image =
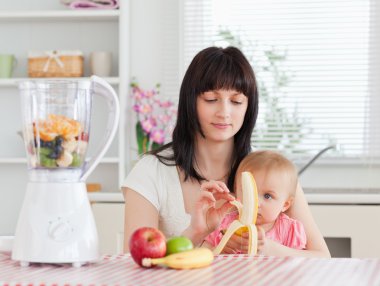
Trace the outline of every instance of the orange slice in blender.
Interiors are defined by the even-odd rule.
[[[40,139],[47,142],[48,141],[52,141],[57,135],[57,133],[53,132],[51,128],[51,126],[49,126],[48,122],[41,120],[38,124],[34,124],[33,127],[35,137],[37,137],[37,132],[39,135]]]
[[[61,115],[50,114],[48,117],[50,121],[52,124],[52,130],[59,135],[63,136],[66,140],[73,138],[79,135],[81,131],[81,126],[79,122],[77,121]]]
[[[51,141],[55,139],[59,135],[64,137],[64,139],[69,140],[75,137],[79,136],[82,130],[81,124],[77,121],[69,118],[63,115],[49,114],[47,120],[40,120],[37,125],[37,128],[34,124],[34,133],[36,137],[37,131],[40,138],[44,141]]]
[[[45,130],[41,130],[39,131],[40,137],[41,139],[46,142],[51,141],[53,141],[58,135],[57,133],[47,132]]]

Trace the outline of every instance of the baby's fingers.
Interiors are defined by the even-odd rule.
[[[265,239],[265,231],[261,226],[257,226],[258,235],[258,239],[259,241]]]

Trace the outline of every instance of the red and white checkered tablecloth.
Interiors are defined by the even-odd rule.
[[[63,285],[67,286],[84,285],[178,285],[280,285],[284,286],[291,285],[315,285],[319,286],[326,285],[342,286],[353,285],[380,285],[380,259],[328,259],[306,258],[283,258],[256,256],[252,257],[244,255],[223,255],[216,257],[212,265],[203,269],[183,270],[175,270],[156,267],[149,269],[140,268],[134,263],[129,255],[104,256],[99,262],[73,269],[70,265],[34,264],[28,267],[20,267],[18,262],[12,261],[9,254],[0,253],[0,285]]]

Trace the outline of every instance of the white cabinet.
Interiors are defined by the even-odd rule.
[[[90,77],[89,56],[92,51],[111,51],[113,58],[111,77],[105,79],[114,87],[118,94],[121,106],[121,116],[118,132],[112,144],[105,157],[87,181],[101,184],[104,192],[117,192],[127,170],[128,142],[126,135],[126,116],[129,79],[129,0],[120,0],[120,10],[71,10],[56,0],[21,0],[19,1],[1,1],[0,6],[0,33],[2,37],[0,49],[0,54],[14,54],[17,60],[17,65],[12,79],[0,79],[0,187],[0,235],[12,235],[14,230],[24,194],[27,181],[27,175],[25,153],[23,143],[17,132],[21,127],[20,102],[17,87],[17,81],[27,77],[27,52],[31,50],[81,50],[84,55],[84,77]],[[102,136],[107,116],[105,105],[101,98],[94,98],[89,155],[97,148],[96,144]]]
[[[380,210],[380,205],[311,205],[311,210],[316,221],[324,237],[331,239],[336,239],[337,242],[334,247],[339,248],[344,247],[348,247],[348,253],[350,253],[352,257],[357,258],[380,257],[380,230],[379,226]],[[344,243],[345,239],[349,243]],[[334,248],[329,250],[333,252]]]
[[[100,254],[118,254],[123,253],[124,229],[124,203],[93,203],[92,207],[96,223],[99,236],[100,248]]]

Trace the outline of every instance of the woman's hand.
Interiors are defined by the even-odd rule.
[[[218,181],[206,181],[201,184],[200,191],[191,215],[191,223],[190,225],[191,231],[187,229],[186,234],[192,237],[193,243],[201,242],[206,236],[217,228],[229,209],[233,207],[228,203],[236,199],[231,195],[225,183]],[[216,202],[220,200],[226,200],[220,207],[216,207]],[[199,237],[197,239],[193,236]]]

